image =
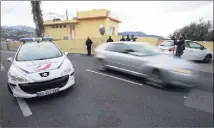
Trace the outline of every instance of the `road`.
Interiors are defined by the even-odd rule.
[[[101,72],[97,71],[94,64],[93,57],[88,57],[84,55],[72,54],[68,56],[75,68],[76,80],[75,87],[60,93],[40,98],[26,99],[18,99],[11,96],[7,90],[6,83],[7,78],[6,74],[10,65],[6,60],[9,57],[14,55],[14,53],[2,52],[1,60],[5,70],[0,73],[0,101],[1,105],[0,122],[0,127],[70,127],[93,128],[99,127],[130,128],[153,127],[213,127],[213,74],[203,72],[201,75],[201,86],[193,88],[175,88],[175,87],[163,90],[149,86],[142,82],[140,78],[135,77],[113,71]]]

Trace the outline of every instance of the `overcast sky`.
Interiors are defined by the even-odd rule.
[[[198,21],[199,18],[203,18],[205,21],[209,20],[213,22],[213,2],[211,1],[158,1],[159,2],[153,1],[42,1],[42,9],[44,16],[44,20],[50,17],[46,14],[50,12],[55,13],[61,15],[65,15],[66,8],[68,10],[69,18],[76,17],[76,10],[88,10],[105,8],[111,11],[122,22],[119,26],[119,31],[141,31],[147,34],[154,34],[162,36],[167,36],[175,30],[189,24],[193,21]],[[33,18],[32,18],[30,2],[28,1],[1,1],[1,25],[5,25],[9,26],[14,25],[25,25],[34,27]]]

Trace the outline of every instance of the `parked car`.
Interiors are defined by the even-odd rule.
[[[161,88],[165,88],[167,86],[171,85],[191,87],[197,85],[197,81],[199,77],[199,73],[196,69],[197,67],[191,62],[172,56],[167,55],[162,53],[160,49],[153,45],[145,42],[113,42],[111,43],[104,43],[99,46],[95,49],[95,57],[97,69],[104,71],[107,69],[111,69],[123,72],[141,77],[145,80],[150,84]]]
[[[187,40],[185,40],[185,49],[183,55],[180,57],[186,60],[197,61],[203,61],[204,63],[208,63],[212,60],[213,54],[211,50],[206,48],[201,44],[195,41]],[[176,52],[176,46],[174,46],[174,44],[172,40],[166,40],[162,42],[158,47],[159,48],[166,54],[174,56]]]
[[[41,40],[39,41],[32,41],[28,39],[27,42],[23,43],[18,49],[16,54],[14,58],[11,57],[7,60],[12,63],[8,71],[8,89],[11,94],[16,97],[28,98],[37,97],[48,95],[62,91],[67,89],[75,84],[74,68],[72,64],[67,57],[67,53],[63,53],[53,42]]]

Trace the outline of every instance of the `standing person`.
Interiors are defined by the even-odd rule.
[[[121,37],[120,41],[125,41],[125,39],[123,35],[122,38]]]
[[[177,46],[176,55],[177,57],[181,57],[181,54],[182,56],[184,49],[185,51],[185,41],[183,33],[182,35],[180,35],[178,43],[177,41]]]
[[[86,41],[87,51],[87,55],[90,56],[91,54],[91,46],[93,43],[89,37],[88,37]]]
[[[130,41],[129,35],[127,35],[126,40],[126,41]]]
[[[107,41],[108,42],[113,42],[112,38],[111,37],[110,35],[109,38]]]
[[[136,39],[134,36],[134,35],[131,36],[131,41],[134,41],[135,43]]]

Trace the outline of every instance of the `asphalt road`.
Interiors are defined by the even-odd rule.
[[[213,127],[213,74],[203,72],[201,75],[201,86],[193,88],[170,88],[165,90],[161,90],[147,85],[142,82],[140,78],[138,78],[124,74],[112,71],[102,72],[97,71],[93,62],[93,57],[89,57],[75,54],[69,55],[69,58],[74,65],[76,77],[76,82],[75,87],[60,93],[40,98],[26,99],[17,99],[12,97],[7,90],[6,85],[6,74],[10,64],[6,61],[7,57],[15,55],[13,53],[3,52],[2,53],[1,61],[5,69],[0,74],[0,127],[70,127],[93,128],[98,127],[129,128],[152,127]]]

